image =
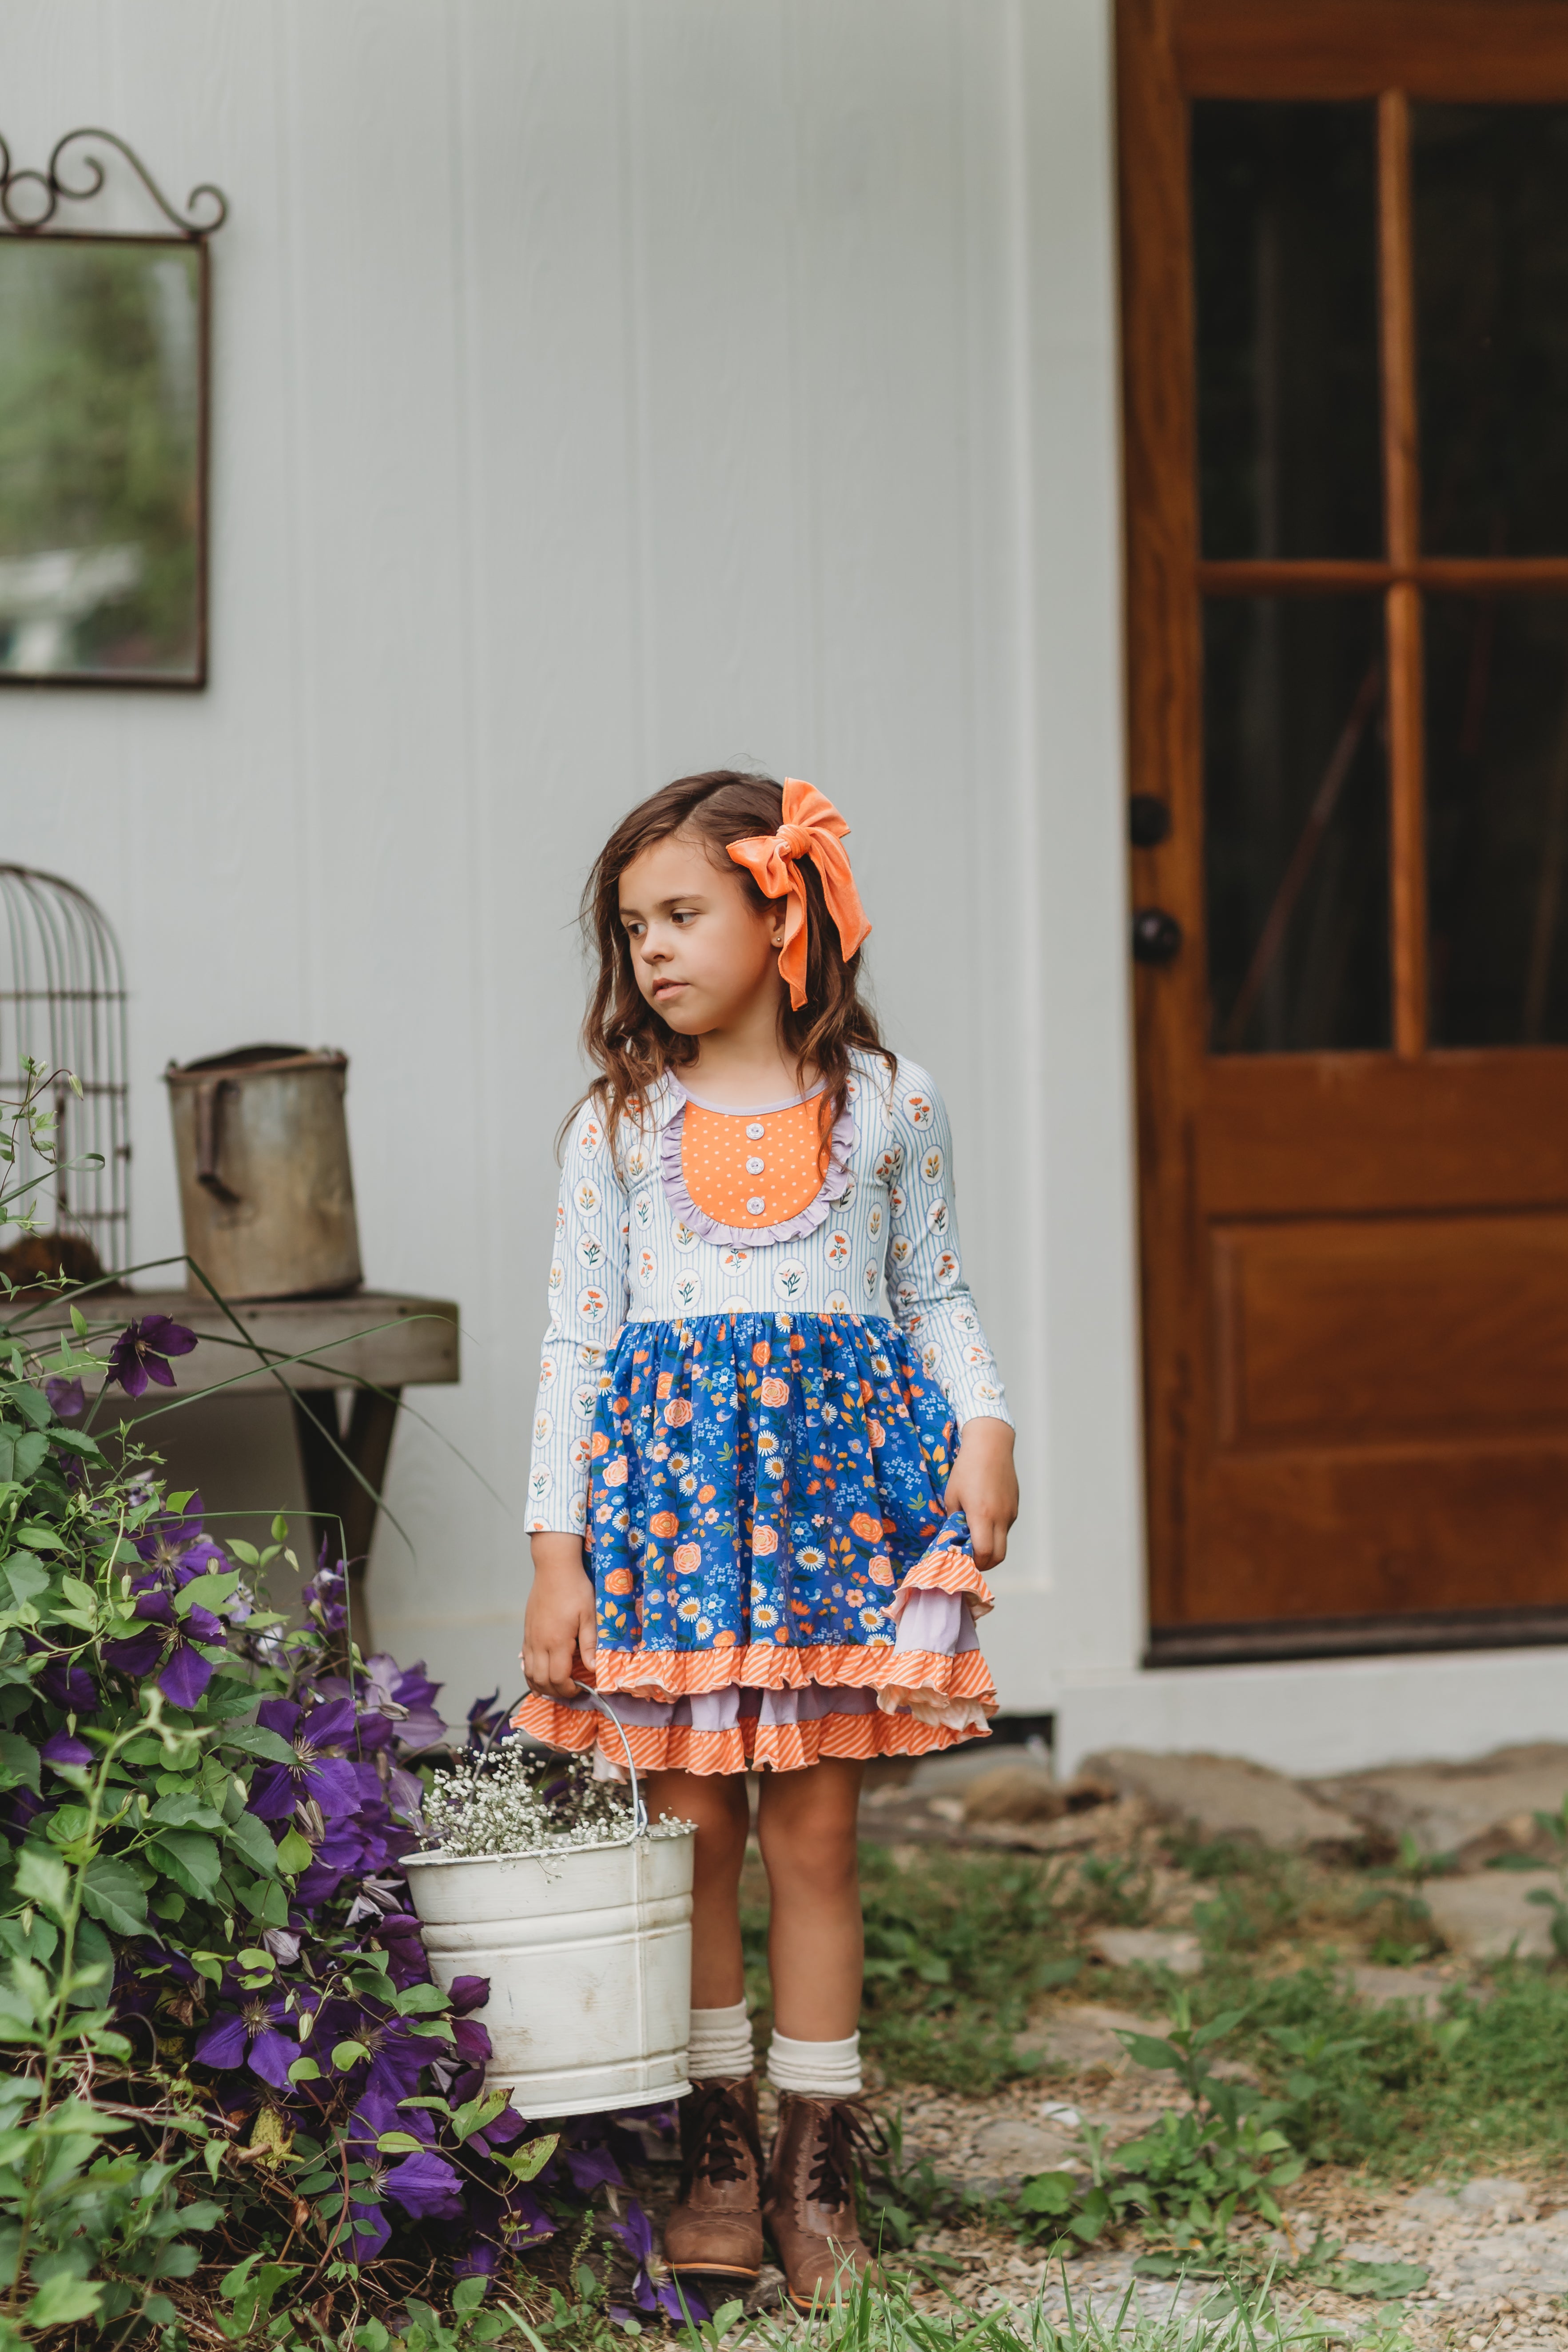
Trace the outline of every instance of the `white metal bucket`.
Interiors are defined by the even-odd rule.
[[[458,1975],[483,1975],[491,1982],[489,2001],[479,2015],[493,2042],[486,2085],[510,2091],[517,2110],[531,2119],[650,2104],[686,2095],[689,2024],[693,1833],[650,1835],[633,1767],[633,1830],[627,1840],[542,1854],[469,1858],[416,1853],[403,1857],[434,1979],[446,1990]]]

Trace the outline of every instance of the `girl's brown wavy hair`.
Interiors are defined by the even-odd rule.
[[[648,797],[624,818],[600,853],[584,887],[580,915],[585,940],[598,958],[597,975],[582,1032],[585,1051],[601,1074],[589,1090],[613,1139],[618,1119],[668,1071],[679,1072],[695,1059],[699,1041],[673,1031],[640,992],[633,972],[629,938],[619,918],[619,882],[626,867],[649,846],[678,833],[701,840],[717,867],[736,878],[760,909],[769,905],[749,871],[724,856],[728,843],[777,832],[783,822],[783,785],[765,775],[722,770],[680,778]],[[797,1013],[784,995],[780,1031],[804,1093],[813,1072],[823,1085],[821,1124],[825,1137],[846,1107],[853,1048],[881,1055],[892,1073],[897,1065],[858,990],[861,952],[845,959],[815,863],[804,857],[796,867],[805,883],[808,908],[806,1002]]]

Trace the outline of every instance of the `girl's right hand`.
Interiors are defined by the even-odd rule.
[[[595,1600],[594,1585],[585,1571],[582,1539],[568,1533],[536,1533],[530,1538],[535,1574],[525,1613],[522,1663],[530,1691],[565,1701],[578,1696],[581,1686],[573,1671],[574,1663],[591,1666],[595,1654]]]

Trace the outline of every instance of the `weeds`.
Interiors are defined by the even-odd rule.
[[[1131,2294],[1100,2306],[1075,2302],[1068,2290],[1066,2315],[1054,2319],[1041,2296],[1027,2305],[977,2314],[954,2301],[934,2312],[916,2306],[907,2287],[897,2282],[879,2290],[862,2281],[840,2289],[819,2307],[810,2331],[813,2352],[1301,2352],[1340,2341],[1363,2352],[1406,2352],[1409,2339],[1385,2321],[1365,2329],[1331,2326],[1307,2314],[1293,2321],[1279,2312],[1268,2288],[1222,2288],[1184,2310],[1172,2297],[1160,2313],[1142,2310]],[[737,2352],[798,2352],[803,2337],[796,2323],[766,2315],[728,2340]]]
[[[1531,1963],[1498,1963],[1485,2001],[1456,1986],[1436,2020],[1403,2007],[1368,2008],[1354,2000],[1331,1958],[1289,1974],[1260,1979],[1241,1961],[1215,1962],[1192,1988],[1194,2013],[1209,2017],[1241,2003],[1247,2011],[1236,2040],[1269,2090],[1289,2100],[1284,2127],[1311,2161],[1363,2165],[1383,2177],[1421,2179],[1447,2163],[1477,2164],[1529,2150],[1546,2158],[1568,2156],[1568,1978]]]
[[[1140,1856],[1100,1857],[1089,1855],[1079,1865],[1079,1907],[1084,1917],[1117,1926],[1143,1926],[1150,1916],[1153,1889],[1153,1875]]]

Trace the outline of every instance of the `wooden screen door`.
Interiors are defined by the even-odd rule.
[[[1122,0],[1119,23],[1132,854],[1153,1661],[1568,1638],[1568,0]]]

